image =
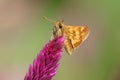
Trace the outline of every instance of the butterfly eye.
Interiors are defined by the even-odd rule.
[[[59,25],[59,28],[62,28],[62,25]]]

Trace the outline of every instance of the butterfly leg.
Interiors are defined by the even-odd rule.
[[[50,37],[50,40],[54,39],[54,37],[53,32]]]
[[[56,37],[57,33],[53,27],[52,32],[50,39],[50,40],[54,39]]]

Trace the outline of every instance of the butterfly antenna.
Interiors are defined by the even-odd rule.
[[[43,16],[44,19],[51,22],[55,23],[56,21],[53,20],[48,18],[45,16]]]

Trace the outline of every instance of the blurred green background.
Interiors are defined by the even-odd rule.
[[[79,48],[74,51],[72,56],[70,56],[64,51],[62,55],[62,60],[61,58],[60,64],[57,75],[54,78],[54,80],[120,80],[120,30],[120,0],[0,0],[0,80],[23,80],[26,72],[28,71],[29,64],[31,64],[36,56],[44,45],[49,41],[51,35],[51,31],[53,27],[54,24],[42,19],[42,16],[46,16],[51,19],[56,20],[56,21],[63,20],[66,25],[86,25],[88,26],[90,30],[90,34],[88,38]]]

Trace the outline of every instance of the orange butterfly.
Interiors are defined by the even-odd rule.
[[[64,36],[65,38],[64,44],[65,48],[65,49],[69,55],[73,55],[72,54],[73,49],[77,48],[87,37],[89,33],[89,31],[88,27],[84,26],[68,26],[64,24],[63,25],[63,21],[60,21],[56,22],[51,20],[46,17],[44,17],[45,19],[51,21],[55,23],[55,25],[53,29],[53,36],[55,37],[60,36]]]

